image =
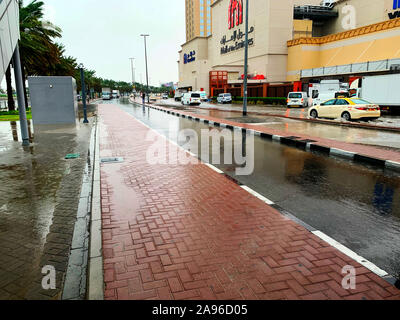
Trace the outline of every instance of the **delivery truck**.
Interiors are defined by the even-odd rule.
[[[110,95],[112,95],[111,90],[110,88],[102,88],[102,99],[105,100],[111,100],[112,96]]]
[[[391,74],[372,76],[366,76],[359,79],[352,84],[350,91],[352,95],[366,100],[375,104],[379,105],[383,111],[388,111],[392,113],[400,113],[400,92],[398,88],[400,81],[400,72],[395,74]]]
[[[114,99],[118,99],[120,98],[120,94],[119,90],[113,90],[112,93],[112,98]]]

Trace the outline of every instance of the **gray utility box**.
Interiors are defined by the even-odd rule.
[[[74,78],[70,77],[28,77],[29,90],[31,103],[33,124],[76,124],[78,116],[78,104],[76,94],[76,82]]]

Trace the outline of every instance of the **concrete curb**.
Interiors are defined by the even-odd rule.
[[[377,158],[362,154],[355,153],[350,151],[333,148],[320,145],[311,140],[299,140],[299,137],[283,137],[260,132],[254,129],[249,129],[238,126],[229,125],[200,118],[200,116],[194,114],[191,116],[186,115],[176,110],[173,111],[167,110],[163,107],[155,106],[146,104],[147,107],[164,112],[168,112],[173,115],[179,116],[193,120],[202,122],[219,127],[223,126],[229,129],[240,129],[260,136],[263,138],[269,139],[286,145],[291,146],[307,151],[314,151],[326,154],[327,156],[338,157],[364,164],[374,165],[376,167],[390,170],[400,172],[400,163],[394,161]],[[132,103],[138,103],[131,100],[129,101]]]
[[[93,174],[92,197],[92,209],[90,231],[89,267],[88,282],[88,293],[87,298],[90,300],[104,300],[104,283],[103,268],[102,245],[102,234],[101,230],[102,226],[101,211],[101,200],[100,187],[101,183],[100,178],[100,147],[99,124],[96,122],[95,149],[93,168],[94,166]]]
[[[88,262],[89,240],[89,229],[90,217],[92,209],[91,207],[92,187],[93,174],[92,165],[94,160],[95,140],[95,129],[92,128],[90,144],[85,171],[82,183],[80,197],[75,225],[73,235],[70,254],[68,264],[62,295],[62,300],[84,300],[86,296],[87,286],[87,272]]]

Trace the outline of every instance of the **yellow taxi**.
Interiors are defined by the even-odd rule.
[[[359,119],[366,119],[373,120],[378,119],[381,115],[380,107],[363,99],[357,98],[344,98],[339,97],[337,98],[328,100],[324,102],[319,105],[314,106],[309,109],[308,114],[310,118],[325,118],[334,119],[341,118],[346,121],[354,120]]]

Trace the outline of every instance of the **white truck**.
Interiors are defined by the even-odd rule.
[[[349,96],[348,91],[349,87],[348,83],[343,83],[338,80],[334,79],[335,80],[323,80],[319,83],[310,84],[309,89],[309,96],[311,100],[308,105],[317,105],[329,99],[335,98],[339,96]]]
[[[112,95],[111,90],[110,88],[102,88],[102,99],[105,100],[111,100]]]
[[[121,98],[120,97],[120,93],[119,90],[113,90],[112,93],[112,98],[117,99]]]
[[[400,81],[400,74],[386,74],[388,75],[366,76],[361,78],[352,83],[350,90],[356,96],[371,102],[371,103],[378,104],[381,108],[381,110],[392,111],[400,111],[400,93],[398,88]]]

